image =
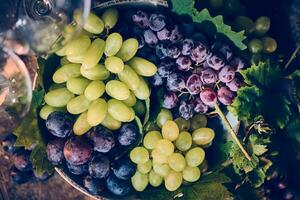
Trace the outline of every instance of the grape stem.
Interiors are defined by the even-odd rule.
[[[296,49],[293,53],[292,55],[284,67],[284,69],[287,69],[294,59],[296,59],[297,55],[300,50],[300,45],[298,45]]]
[[[215,111],[219,116],[225,125],[231,136],[236,143],[239,147],[242,152],[249,161],[251,161],[251,158],[248,153],[243,146],[239,140],[235,132],[230,124],[228,120],[218,105],[215,105]]]

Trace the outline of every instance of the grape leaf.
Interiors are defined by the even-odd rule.
[[[221,15],[214,17],[212,17],[207,9],[202,9],[204,10],[199,11],[194,7],[195,5],[195,1],[193,0],[169,0],[169,4],[172,8],[173,9],[171,10],[179,15],[187,15],[191,17],[193,21],[197,23],[210,22],[215,26],[217,33],[219,33],[224,35],[229,39],[230,39],[235,46],[244,51],[247,47],[243,42],[246,38],[245,34],[244,36],[244,31],[238,32],[233,31],[230,26],[229,26],[225,24],[222,16]]]
[[[256,134],[251,134],[249,138],[249,141],[253,152],[256,156],[260,156],[267,152],[268,150],[268,144],[271,142],[269,137],[263,138],[265,137],[260,136],[260,137]]]
[[[44,144],[39,144],[41,145],[38,145],[33,149],[31,153],[30,158],[31,161],[35,171],[38,176],[42,175],[45,173],[52,174],[54,170],[54,169],[53,165],[49,162],[46,156],[46,148]]]

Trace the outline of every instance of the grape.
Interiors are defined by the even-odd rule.
[[[148,177],[148,175],[147,174],[143,174],[138,171],[137,170],[135,174],[131,179],[131,181],[133,188],[137,191],[141,192],[145,190],[149,182]]]
[[[143,174],[147,174],[151,171],[152,167],[152,161],[150,160],[149,159],[146,163],[142,164],[138,164],[137,167],[138,171]]]
[[[117,54],[117,53],[121,48],[123,41],[123,40],[122,36],[118,33],[114,32],[116,33],[112,33],[109,35],[108,36],[106,40],[106,43],[104,52],[106,56],[113,56]]]
[[[142,35],[138,35],[136,36],[139,44],[139,47],[137,48],[142,49],[145,45],[145,41],[143,36]]]
[[[181,52],[181,49],[178,43],[174,43],[174,44],[169,45],[166,50],[166,53],[167,57],[174,59],[176,59],[180,56]]]
[[[91,102],[87,99],[86,98],[84,95],[80,95],[80,96],[75,97],[68,102],[67,107],[68,112],[72,114],[80,114],[86,111],[89,107]]]
[[[98,64],[93,67],[88,69],[81,67],[80,70],[81,75],[86,78],[90,80],[105,80],[110,76],[110,72],[106,69],[104,65]]]
[[[179,28],[176,24],[171,32],[170,39],[170,41],[174,43],[179,41],[182,37],[181,32],[180,34]]]
[[[62,108],[58,108],[47,105],[45,105],[41,108],[40,113],[40,117],[45,120],[47,119],[50,114],[56,111],[63,111],[66,109]]]
[[[86,21],[83,28],[87,31],[94,34],[101,34],[104,29],[104,22],[96,15],[92,13],[90,13],[87,20]],[[79,21],[82,19],[78,18],[81,16],[79,14],[77,18],[76,14],[75,17],[74,17],[77,23],[81,24],[82,22]]]
[[[202,84],[200,77],[198,74],[193,74],[189,76],[186,82],[186,87],[190,94],[195,95],[200,93]]]
[[[168,163],[171,169],[177,172],[183,171],[186,165],[186,163],[185,159],[183,155],[179,153],[174,153],[168,157]]]
[[[123,70],[119,73],[118,72],[118,77],[120,80],[121,81],[127,85],[130,90],[136,90],[138,87],[140,83],[140,79],[136,72],[129,66],[127,65],[125,65]]]
[[[1,144],[4,151],[10,154],[12,154],[17,152],[22,149],[19,147],[15,147],[14,145],[16,141],[17,137],[13,134],[8,134],[10,135],[6,136],[2,142],[2,144],[0,141],[0,145]]]
[[[242,70],[245,66],[245,64],[243,60],[237,57],[235,57],[235,58],[231,60],[230,65],[232,67],[237,71]]]
[[[135,90],[133,90],[133,92],[137,98],[141,100],[145,100],[150,97],[150,90],[147,83],[146,82],[141,76],[140,78],[140,83],[137,89]]]
[[[182,30],[183,35],[187,36],[185,37],[190,37],[192,36],[194,32],[196,32],[195,28],[195,24],[192,22],[186,22],[188,23],[183,23],[179,25],[180,27],[181,32]]]
[[[100,155],[95,156],[89,164],[89,173],[92,177],[102,179],[100,178],[105,178],[109,175],[110,169],[110,162],[108,158],[106,156],[102,155],[98,154]]]
[[[179,74],[175,73],[171,73],[167,79],[167,88],[169,91],[178,92],[176,91],[181,91],[186,88],[186,85],[184,80]]]
[[[88,115],[88,114],[89,113],[85,112],[83,113],[79,116],[75,122],[74,126],[73,127],[73,131],[75,135],[82,135],[84,134],[92,128],[90,124],[89,124],[87,119]]]
[[[210,7],[212,7],[214,9],[219,9],[223,6],[224,2],[223,0],[210,0],[209,3]]]
[[[160,139],[162,139],[162,137],[160,133],[161,132],[155,131],[151,131],[147,133],[146,134],[143,140],[143,144],[146,148],[150,150],[154,149],[155,146]]]
[[[153,161],[154,162],[160,164],[167,163],[168,156],[164,154],[163,154],[159,151],[155,149],[151,152],[151,154]]]
[[[141,116],[145,115],[146,111],[146,107],[144,102],[140,100],[137,100],[137,101],[133,108],[136,114],[140,116]]]
[[[84,57],[85,54],[81,54],[79,55],[68,55],[67,58],[70,63],[75,63],[79,64],[83,63]]]
[[[215,71],[213,69],[209,68],[206,68],[202,70],[201,73],[200,78],[203,84],[206,85],[212,84],[216,83],[217,79],[217,75]]]
[[[217,101],[217,94],[210,88],[207,88],[203,89],[200,93],[200,98],[202,102],[208,106],[212,107],[212,106],[216,105]]]
[[[132,16],[132,20],[134,23],[135,24],[140,27],[143,28],[145,28],[149,26],[149,21],[147,13],[143,11],[139,10],[134,14]]]
[[[164,180],[165,180],[165,186],[168,191],[174,191],[176,190],[181,186],[182,182],[182,174],[179,172],[178,172],[171,170],[167,176],[166,176]]]
[[[174,121],[177,125],[179,129],[179,131],[188,131],[190,129],[190,125],[191,125],[189,120],[186,120],[180,117],[180,118],[175,119]]]
[[[221,87],[218,91],[218,99],[221,103],[225,105],[229,105],[232,104],[235,97],[234,93],[231,91],[226,87]]]
[[[150,30],[145,30],[143,34],[145,43],[149,45],[150,47],[154,47],[158,42],[158,39],[156,35],[153,31],[149,29]]]
[[[217,42],[213,44],[211,48],[213,52],[220,52],[224,57],[226,61],[232,60],[231,59],[233,55],[233,52],[231,48],[227,45],[220,42]]]
[[[74,94],[79,95],[83,94],[86,88],[90,82],[89,80],[81,77],[77,78],[72,78],[68,79],[67,83],[66,85],[68,90]]]
[[[171,35],[171,31],[169,30],[165,27],[166,28],[164,28],[161,30],[157,32],[157,38],[162,41],[169,40]]]
[[[157,32],[158,31],[162,30],[166,25],[166,17],[164,15],[160,14],[152,14],[149,19],[149,26],[152,30]]]
[[[149,174],[149,182],[151,186],[156,187],[160,186],[163,181],[163,178],[159,175],[153,170],[151,170]]]
[[[88,137],[92,142],[94,151],[100,152],[101,153],[105,153],[109,152],[114,148],[116,143],[115,140],[113,133],[109,130],[101,126],[98,126],[88,133]]]
[[[277,47],[277,43],[276,40],[270,37],[264,37],[263,39],[262,37],[263,47],[264,52],[268,53],[272,53],[276,51]]]
[[[74,39],[67,43],[67,45],[65,47],[65,54],[68,55],[78,55],[83,54],[87,51],[91,44],[91,41],[89,37],[85,35],[83,35]]]
[[[136,71],[136,73],[142,76],[150,77],[154,75],[157,71],[157,67],[151,62],[143,58],[139,57],[135,57],[129,61],[128,64],[130,66]]]
[[[192,145],[192,138],[191,134],[185,131],[184,131],[182,132],[181,132],[175,142],[176,148],[180,150],[181,151],[187,151]]]
[[[166,122],[162,127],[162,132],[163,138],[167,139],[171,141],[175,141],[177,138],[179,134],[179,129],[177,125],[174,121],[169,120],[167,121]]]
[[[195,130],[199,128],[206,127],[207,123],[207,117],[205,115],[201,114],[196,114],[198,115],[194,115],[191,120],[191,130]]]
[[[104,22],[105,28],[112,29],[117,23],[119,15],[118,10],[114,8],[108,8],[110,9],[106,9],[102,15],[102,17],[101,17],[103,21]]]
[[[164,83],[164,81],[162,77],[157,73],[152,77],[151,76],[150,82],[154,87],[158,87],[163,85]]]
[[[268,32],[270,28],[271,24],[270,18],[265,16],[262,16],[258,18],[255,22],[255,33],[260,34],[258,35],[262,35]]]
[[[138,128],[135,124],[136,123],[125,123],[127,124],[123,124],[120,130],[117,138],[120,145],[125,146],[129,146],[135,143],[139,138],[140,134]]]
[[[115,56],[110,56],[112,57],[107,57],[104,64],[105,64],[106,69],[113,73],[118,73],[122,72],[122,71],[124,68],[124,62],[119,58]]]
[[[155,45],[155,55],[156,55],[158,59],[165,59],[167,55],[167,48],[165,44],[164,43],[160,43],[160,44]]]
[[[182,49],[181,53],[184,55],[190,55],[193,47],[194,47],[194,41],[191,39],[184,39],[182,42]]]
[[[13,163],[16,168],[21,171],[28,171],[32,170],[32,164],[30,160],[30,153],[32,152],[28,151],[20,151],[22,152],[17,152],[17,153],[13,155]]]
[[[247,33],[245,34],[249,34],[253,32],[255,27],[254,25],[255,25],[252,19],[248,17],[244,16],[238,16],[235,20],[235,28],[239,31],[243,31],[243,30]]]
[[[126,156],[124,156],[119,159],[115,161],[114,162],[112,165],[112,170],[115,176],[120,179],[125,180],[127,180],[131,178],[134,174],[136,170],[136,167],[134,163],[130,161],[130,159]]]
[[[141,164],[146,163],[149,159],[149,152],[143,147],[136,147],[132,150],[131,150],[130,154],[130,158],[133,162],[137,164]]]
[[[178,103],[178,98],[176,94],[176,93],[173,92],[169,92],[165,94],[164,97],[164,98],[163,102],[162,107],[169,109],[173,109],[172,108],[176,107],[177,101]]]
[[[106,45],[105,41],[99,38],[98,38],[94,40],[91,45],[87,51],[88,52],[85,52],[82,64],[83,69],[84,68],[88,68],[86,69],[92,68],[96,65],[97,65],[101,58],[102,58],[105,48]]]
[[[49,132],[55,136],[57,137],[64,138],[70,135],[72,131],[73,121],[70,116],[70,115],[67,114],[62,112],[56,112],[58,111],[51,113],[48,117],[46,121],[46,126]]]
[[[28,182],[32,177],[32,171],[19,171],[17,168],[13,167],[10,169],[10,173],[9,176],[10,180],[12,183],[21,184]]]
[[[73,78],[81,76],[80,75],[80,65],[78,64],[66,64],[59,68],[53,75],[53,81],[56,83],[62,83],[66,82],[69,78]]]
[[[180,104],[178,111],[179,111],[179,115],[184,119],[187,120],[191,119],[194,114],[194,106],[193,104],[182,101]]]
[[[196,167],[200,165],[204,160],[205,156],[205,153],[203,149],[199,147],[196,147],[191,149],[186,153],[185,157],[187,165],[192,167]]]
[[[130,92],[130,94],[128,98],[122,101],[127,105],[127,106],[132,107],[136,104],[137,101],[135,96],[133,92]]]
[[[90,193],[94,195],[98,194],[104,191],[105,188],[104,187],[103,183],[98,179],[96,179],[90,176],[86,176],[83,180],[83,185],[88,191]]]
[[[233,79],[233,80],[227,83],[226,82],[226,86],[232,91],[235,92],[239,91],[238,90],[242,85],[242,81],[236,77]]]
[[[117,120],[123,122],[128,122],[130,120],[131,116],[131,111],[129,107],[124,104],[124,103],[118,100],[114,99],[110,99],[108,102],[108,112],[111,116],[112,117]]]
[[[54,165],[56,165],[61,164],[64,158],[63,152],[64,146],[65,141],[63,139],[57,138],[56,139],[50,140],[47,145],[46,148],[47,157],[50,162]]]
[[[177,67],[179,70],[184,71],[189,71],[191,68],[192,62],[189,57],[185,56],[181,56],[179,57],[178,57],[176,61]]]
[[[158,65],[157,72],[162,78],[168,78],[169,76],[175,68],[174,64],[172,62],[164,61],[162,62]]]
[[[208,109],[208,106],[202,102],[202,100],[198,97],[194,99],[193,103],[194,107],[194,111],[197,113],[207,113]]]
[[[127,181],[119,179],[113,175],[110,175],[106,180],[106,185],[109,191],[116,195],[120,196],[124,196],[128,194],[131,190],[130,184]]]
[[[118,100],[125,100],[129,97],[130,93],[129,89],[128,89],[127,85],[120,81],[114,80],[110,80],[112,81],[107,82],[106,87],[106,93],[110,96]]]
[[[164,125],[166,121],[171,120],[173,120],[173,117],[171,111],[170,111],[166,109],[161,109],[160,113],[158,115],[156,121],[159,128],[160,126],[160,128]]]
[[[154,162],[153,163],[153,168],[154,172],[158,174],[158,175],[162,177],[166,177],[169,173],[170,172],[170,168],[168,164],[164,163],[165,164],[161,164]]]
[[[159,140],[155,146],[155,148],[154,149],[158,151],[158,152],[167,156],[170,156],[174,151],[174,146],[172,142],[166,139],[162,139],[160,140]]]
[[[192,134],[193,141],[195,144],[203,146],[208,145],[211,143],[215,136],[215,131],[209,128],[197,128],[199,129],[195,129]]]
[[[72,174],[77,175],[84,175],[88,174],[88,165],[87,163],[82,165],[71,165],[71,164],[67,162],[67,165],[68,169]]]
[[[139,45],[137,40],[134,38],[130,38],[126,40],[125,40],[122,45],[121,48],[116,55],[117,57],[121,58],[124,62],[128,61],[132,58],[134,57],[138,50]]]
[[[263,49],[263,44],[261,40],[257,39],[252,39],[248,44],[248,48],[250,52],[255,54],[260,53]]]
[[[201,173],[198,167],[196,167],[186,166],[186,167],[183,171],[182,173],[183,177],[184,180],[190,182],[196,182],[198,179],[199,181],[199,179],[201,175]]]
[[[105,84],[101,81],[93,81],[89,83],[89,84],[86,88],[84,92],[84,96],[90,101],[93,101],[99,98],[104,94],[105,90]]]
[[[209,54],[210,54],[208,49],[204,43],[199,42],[195,42],[190,54],[191,59],[197,63],[195,64],[200,64],[204,62],[209,56]]]
[[[67,90],[69,89],[66,88],[61,88],[57,89],[50,91],[45,95],[44,99],[46,103],[47,104],[53,107],[62,107],[66,106],[69,101],[74,97],[74,94]]]
[[[208,60],[206,61],[208,66],[215,70],[220,70],[223,66],[224,68],[225,63],[224,60],[221,55],[217,54],[215,54],[213,55],[206,59]]]
[[[73,137],[68,140],[67,141],[64,146],[64,156],[68,162],[72,165],[82,165],[88,162],[90,159],[92,155],[92,148],[90,144],[84,139],[80,137]]]
[[[108,113],[102,122],[101,125],[102,125],[110,130],[118,130],[121,126],[121,122],[117,120],[110,116],[112,115],[109,114]]]
[[[67,59],[66,55],[64,58],[63,56],[60,60],[60,65],[63,66],[67,64],[71,64],[71,62]]]

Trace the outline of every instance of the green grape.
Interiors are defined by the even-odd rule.
[[[130,108],[125,104],[121,101],[114,99],[110,99],[108,102],[108,113],[115,119],[122,122],[127,122],[131,119],[132,113]]]
[[[127,105],[127,106],[132,107],[136,104],[137,101],[135,96],[131,91],[130,94],[128,98],[122,101]]]
[[[67,81],[66,85],[68,90],[74,94],[79,95],[83,94],[85,90],[89,84],[90,82],[89,80],[85,78],[80,77],[78,78],[71,78]]]
[[[59,68],[53,75],[53,81],[56,83],[63,83],[67,81],[68,79],[78,77],[80,76],[80,65],[78,64],[66,64]]]
[[[209,0],[209,4],[211,8],[215,9],[219,9],[222,8],[223,4],[224,4],[224,0]]]
[[[88,69],[92,68],[96,65],[97,65],[100,60],[102,57],[104,52],[105,46],[105,41],[99,38],[98,38],[94,40],[88,49],[84,54],[83,58],[82,67]]]
[[[121,122],[117,120],[112,117],[107,112],[107,114],[104,119],[101,123],[101,125],[102,125],[108,129],[110,130],[114,130],[112,131],[118,130],[121,126]]]
[[[99,34],[103,32],[104,28],[104,22],[96,15],[92,13],[90,13],[88,17],[88,18],[84,24],[83,28],[87,31],[94,34]],[[80,24],[80,15],[75,15],[74,17],[76,22]]]
[[[90,80],[105,80],[110,76],[110,72],[106,69],[104,65],[98,64],[97,65],[91,68],[87,69],[83,67],[80,68],[80,72],[82,76]]]
[[[199,128],[206,127],[207,125],[207,117],[205,115],[201,114],[196,114],[198,115],[194,115],[191,120],[191,130],[195,130]]]
[[[256,53],[260,53],[263,49],[263,44],[261,40],[257,39],[252,39],[248,44],[248,48],[250,52],[256,54]]]
[[[127,122],[130,122],[134,120],[136,115],[135,114],[135,110],[134,112],[133,108],[130,108],[131,113],[131,117],[130,118]]]
[[[125,100],[129,98],[130,94],[130,92],[127,86],[127,85],[120,81],[116,80],[112,80],[106,83],[106,93],[110,96],[118,100]]]
[[[159,175],[153,170],[151,170],[149,174],[149,181],[150,185],[154,186],[152,187],[157,187],[161,185],[163,181],[163,178]]]
[[[112,33],[107,37],[106,42],[105,50],[104,52],[106,56],[112,56],[116,55],[119,50],[120,50],[123,43],[123,39],[121,35],[120,34],[115,32],[116,33]]]
[[[163,154],[159,151],[155,149],[153,151],[152,149],[151,155],[153,159],[153,162],[161,164],[166,163],[167,163],[168,159],[168,156],[164,154]]]
[[[95,100],[99,98],[104,94],[105,90],[105,84],[101,81],[92,81],[86,88],[84,92],[84,94],[87,99],[91,101]]]
[[[83,57],[84,59],[83,54],[79,54],[81,55],[69,55],[66,57],[67,59],[70,63],[74,63],[81,64],[83,61]]]
[[[165,123],[165,122],[169,120],[173,120],[173,117],[171,111],[166,109],[161,109],[161,110],[157,117],[156,122],[159,128],[163,128],[162,127]]]
[[[180,117],[180,118],[175,119],[174,121],[177,125],[179,129],[179,131],[188,131],[190,129],[191,125],[191,124],[190,120],[186,120]]]
[[[150,96],[150,90],[147,83],[146,82],[141,76],[140,78],[140,82],[136,90],[133,90],[133,92],[137,98],[141,100],[145,100],[149,98]]]
[[[153,162],[153,168],[154,172],[158,174],[158,175],[162,177],[166,177],[169,173],[171,169],[170,169],[169,165],[165,163],[163,164],[161,164]]]
[[[122,45],[120,49],[116,55],[116,56],[120,58],[125,62],[129,60],[134,57],[138,50],[138,40],[134,38],[130,38],[126,40],[125,40]]]
[[[201,128],[194,130],[192,134],[193,142],[198,145],[205,146],[203,145],[207,145],[211,143],[215,136],[215,134],[214,130],[213,130],[209,128]]]
[[[66,55],[78,55],[82,54],[87,51],[90,45],[91,45],[91,41],[89,37],[85,35],[82,35],[72,40],[66,44],[65,51]]]
[[[44,98],[46,103],[51,106],[54,107],[62,107],[66,106],[69,101],[74,97],[74,94],[70,92],[67,88],[60,88],[51,91],[46,94]]]
[[[186,153],[185,157],[187,165],[192,167],[196,167],[200,165],[204,160],[205,156],[205,153],[203,149],[199,147],[196,147],[191,149]]]
[[[269,31],[271,24],[270,18],[265,16],[262,16],[258,18],[255,23],[255,33],[259,35],[261,35],[265,34]]]
[[[143,174],[146,174],[150,172],[152,168],[152,162],[153,161],[149,160],[147,162],[142,164],[138,164],[137,167],[138,171]]]
[[[57,111],[63,111],[66,109],[64,108],[58,108],[47,105],[45,105],[41,108],[40,113],[40,117],[45,120],[46,120],[51,113]]]
[[[176,148],[180,150],[181,151],[186,151],[191,148],[192,144],[192,138],[191,134],[185,131],[181,132],[175,142]]]
[[[182,182],[182,173],[171,170],[169,173],[164,179],[165,186],[168,191],[174,191],[176,190],[181,186]]]
[[[143,174],[138,171],[137,170],[133,177],[131,177],[131,181],[133,188],[137,191],[141,192],[145,190],[149,182],[148,178],[148,174]]]
[[[244,31],[248,34],[253,32],[255,28],[255,24],[254,24],[253,20],[248,17],[244,16],[238,16],[235,20],[235,28],[239,31],[246,30]]]
[[[108,29],[112,29],[117,23],[119,15],[118,10],[114,8],[110,8],[106,10],[105,10],[101,18],[102,18],[103,21],[106,28]]]
[[[198,181],[201,175],[200,169],[198,167],[194,167],[186,166],[186,168],[184,169],[182,173],[183,177],[184,180],[190,182],[194,182]]]
[[[178,137],[179,133],[179,129],[177,125],[174,121],[169,120],[167,121],[166,121],[162,127],[162,132],[163,138],[167,139],[171,141],[175,141]]]
[[[62,57],[62,56],[66,56],[66,45],[64,46],[55,52],[55,54]]]
[[[133,108],[136,114],[140,116],[143,116],[146,112],[146,107],[145,105],[142,101],[138,100],[137,100]]]
[[[70,61],[66,58],[68,57],[62,57],[60,61],[60,65],[63,66],[63,65],[70,64]]]
[[[146,163],[149,159],[149,152],[143,147],[135,147],[135,148],[131,150],[130,154],[130,158],[132,161],[133,162],[137,164],[142,164]]]
[[[264,37],[260,40],[262,40],[263,46],[263,51],[266,53],[272,53],[276,51],[277,49],[277,44],[276,40],[270,37]]]
[[[145,134],[143,141],[143,144],[146,148],[150,150],[154,149],[155,146],[160,139],[162,139],[162,136],[159,131],[151,131],[147,133],[146,132],[146,136]]]
[[[87,118],[88,122],[91,126],[96,126],[100,124],[105,118],[107,114],[107,104],[105,100],[100,98],[91,103],[88,109],[88,114]]]
[[[68,102],[67,107],[68,112],[72,114],[80,114],[86,111],[89,107],[91,102],[87,99],[86,98],[84,95],[80,95],[80,96],[75,97]]]
[[[115,56],[110,56],[112,57],[107,57],[104,64],[105,64],[105,66],[110,72],[115,73],[119,73],[123,71],[124,67],[124,63],[120,58]]]
[[[140,83],[140,78],[136,73],[130,66],[126,65],[125,64],[123,71],[122,70],[119,74],[118,72],[118,78],[128,86],[130,90],[136,90],[138,87]]]
[[[77,119],[74,124],[73,129],[74,134],[80,136],[84,134],[89,131],[92,127],[90,125],[87,120],[87,112],[85,112],[81,114]]]
[[[128,65],[132,67],[136,72],[138,74],[142,76],[150,77],[154,75],[157,71],[157,67],[151,62],[143,58],[139,57],[133,57],[128,63]]]
[[[155,146],[155,148],[154,149],[158,151],[162,154],[169,156],[174,152],[174,146],[172,142],[166,139],[163,139],[159,140]]]
[[[51,85],[48,90],[51,91],[56,89],[65,88],[66,88],[66,84],[65,83],[61,84],[57,84],[55,83]]]
[[[186,165],[186,163],[185,159],[183,155],[179,153],[174,153],[168,157],[168,163],[171,169],[173,169],[173,170],[178,172],[183,171]]]

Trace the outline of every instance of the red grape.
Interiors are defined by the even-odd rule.
[[[208,66],[215,70],[220,70],[225,64],[224,60],[221,55],[215,54],[207,58],[206,62],[207,66]]]
[[[233,80],[235,76],[235,70],[234,68],[229,66],[224,66],[226,67],[223,67],[220,71],[218,75],[220,81],[224,83],[227,83]]]
[[[235,57],[235,58],[231,60],[230,65],[232,67],[237,71],[242,70],[245,66],[245,62],[241,59],[237,57]]]
[[[91,146],[84,138],[80,137],[72,137],[65,143],[64,150],[64,155],[67,161],[72,165],[82,165],[86,163],[90,160],[92,153],[92,148]]]
[[[192,103],[188,103],[184,101],[183,100],[180,104],[179,108],[178,112],[179,110],[179,115],[186,120],[188,120],[192,118],[194,114],[194,107]]]
[[[191,53],[192,48],[194,47],[194,43],[192,39],[184,39],[182,42],[182,54],[185,55],[190,55]]]
[[[213,106],[215,106],[217,102],[217,94],[210,88],[207,88],[203,89],[200,93],[200,98],[204,104],[205,104],[212,107]]]
[[[152,14],[149,19],[149,26],[152,30],[157,32],[158,31],[162,30],[166,25],[166,17],[164,15],[160,14]]]
[[[169,40],[171,35],[171,31],[169,31],[166,27],[161,30],[157,32],[157,36],[159,40],[164,41],[165,40]]]
[[[55,165],[61,164],[64,158],[63,152],[64,146],[65,141],[62,139],[57,138],[53,140],[50,140],[46,147],[47,157],[50,162]]]
[[[202,84],[200,77],[198,74],[193,74],[190,76],[189,77],[186,82],[186,87],[190,94],[195,95],[200,93]]]
[[[226,84],[226,85],[230,90],[235,92],[239,90],[238,89],[242,86],[242,81],[236,77],[233,79],[233,80],[227,83]]]
[[[143,36],[144,34],[144,37],[145,43],[149,45],[150,46],[155,46],[158,42],[158,40],[155,33],[151,30],[149,29],[150,30],[145,30]]]
[[[198,97],[193,101],[194,107],[194,111],[197,113],[206,113],[208,110],[208,106],[202,102],[202,100]]]
[[[196,62],[196,64],[200,64],[204,62],[206,58],[208,58],[210,53],[209,52],[209,51],[205,44],[200,42],[196,42],[193,49],[192,50],[190,56],[192,60]]]
[[[171,109],[175,107],[176,107],[178,101],[178,97],[177,97],[176,93],[172,92],[169,92],[164,95],[163,105],[162,105],[164,108]]]
[[[233,101],[235,97],[234,93],[231,91],[226,87],[221,87],[218,91],[218,99],[221,103],[225,105],[229,105],[232,104]]]
[[[177,67],[178,69],[182,71],[186,71],[190,70],[192,63],[192,62],[189,57],[185,56],[182,56],[178,57],[176,61]]]
[[[217,79],[218,78],[216,73],[213,69],[209,68],[206,68],[202,70],[200,74],[201,74],[200,76],[201,80],[204,85],[208,85],[211,84],[216,83]]]
[[[139,10],[134,14],[132,15],[132,19],[135,24],[142,28],[147,28],[149,25],[149,21],[147,13],[143,11]]]

